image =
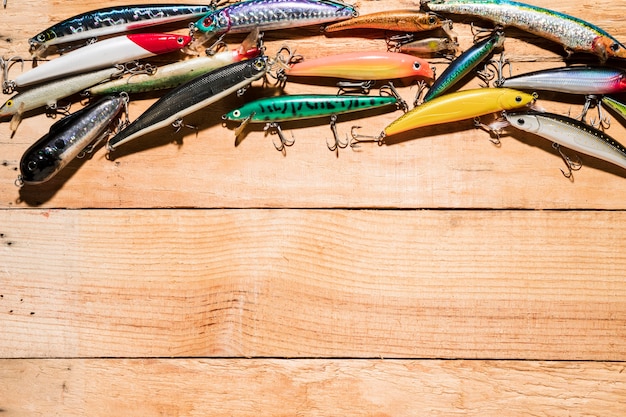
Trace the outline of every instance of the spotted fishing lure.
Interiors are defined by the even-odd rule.
[[[350,18],[358,15],[357,10],[352,6],[337,0],[247,0],[221,7],[207,14],[195,23],[195,28],[207,37],[216,34],[249,32],[256,27],[261,31],[321,24]]]
[[[324,33],[333,33],[341,31],[359,29],[375,29],[391,31],[408,32],[418,32],[432,30],[439,28],[448,23],[435,14],[422,12],[418,10],[407,9],[403,10],[385,11],[363,15],[339,22],[328,25],[324,28]]]
[[[28,40],[32,51],[41,51],[50,46],[62,43],[72,42],[144,28],[157,25],[168,24],[181,21],[189,21],[194,20],[212,10],[210,6],[187,4],[157,4],[155,5],[141,5],[110,7],[91,11],[71,17],[45,29]]]
[[[53,124],[48,133],[41,138],[25,151],[20,162],[20,174],[17,181],[18,185],[29,185],[42,183],[48,181],[61,171],[65,166],[88,148],[96,145],[101,138],[106,137],[106,133],[113,121],[124,109],[128,100],[127,96],[117,95],[115,96],[108,96],[64,118]]]
[[[601,28],[576,17],[548,9],[510,0],[422,0],[422,6],[433,12],[456,14],[486,19],[503,26],[511,26],[561,44],[569,56],[572,52],[585,52],[597,55],[603,63],[610,57],[626,58],[626,47],[616,39]]]

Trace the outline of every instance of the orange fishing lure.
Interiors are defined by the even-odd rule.
[[[360,29],[375,29],[404,32],[418,32],[440,28],[446,21],[433,13],[424,12],[406,9],[406,10],[384,11],[355,17],[348,20],[327,25],[323,30],[327,33],[331,33],[345,30]]]

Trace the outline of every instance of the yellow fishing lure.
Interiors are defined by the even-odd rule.
[[[504,88],[478,88],[451,93],[436,98],[414,108],[397,119],[386,127],[381,134],[381,138],[397,134],[421,127],[470,119],[491,113],[522,108],[535,102],[536,96],[512,89]]]

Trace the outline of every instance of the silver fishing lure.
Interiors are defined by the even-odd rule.
[[[25,151],[20,162],[20,174],[16,182],[19,185],[43,183],[51,179],[70,162],[88,149],[93,149],[102,138],[106,137],[107,131],[115,119],[125,107],[128,101],[128,97],[124,95],[108,96],[56,122],[46,134]]]

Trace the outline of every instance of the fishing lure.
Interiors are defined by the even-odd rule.
[[[333,33],[345,30],[362,29],[375,29],[404,32],[419,32],[436,29],[448,24],[449,21],[445,21],[433,13],[422,12],[418,10],[406,9],[407,10],[384,11],[360,16],[328,25],[324,29],[324,33]]]
[[[458,49],[458,43],[448,38],[439,38],[433,37],[415,40],[414,41],[412,36],[405,39],[412,39],[410,40],[404,40],[404,38],[396,37],[390,37],[388,41],[388,50],[390,51],[423,56],[430,56],[440,54],[455,54]]]
[[[19,75],[12,81],[6,82],[8,87],[13,89],[30,85],[53,79],[132,61],[179,50],[186,46],[191,40],[191,36],[163,33],[142,33],[138,34],[130,34],[107,39],[70,52],[36,67]]]
[[[447,66],[443,73],[436,79],[424,97],[423,101],[427,102],[441,95],[447,91],[481,63],[497,48],[501,47],[504,41],[504,31],[500,28],[496,28],[491,35],[475,44],[469,48]]]
[[[265,129],[273,128],[277,130],[282,144],[276,147],[280,151],[285,145],[289,145],[280,129],[279,122],[317,118],[331,116],[330,126],[336,143],[328,146],[331,151],[348,146],[339,141],[336,129],[337,115],[389,106],[406,107],[406,103],[402,101],[391,86],[391,95],[371,96],[333,95],[288,95],[264,98],[247,103],[241,107],[226,114],[221,118],[226,120],[243,122],[235,131],[237,139],[249,123],[266,123]]]
[[[306,77],[327,77],[352,80],[370,81],[409,78],[426,80],[431,81],[434,76],[433,71],[426,60],[411,55],[393,52],[353,52],[300,61],[290,64],[284,71],[285,76]]]
[[[601,99],[601,104],[609,108],[620,117],[622,121],[626,121],[626,104],[621,101],[609,96],[603,96]]]
[[[43,183],[51,179],[69,163],[83,152],[92,150],[107,134],[109,127],[126,106],[129,97],[122,95],[105,97],[94,103],[64,118],[53,124],[48,133],[37,141],[25,151],[20,162],[20,174],[16,182],[18,185]]]
[[[69,18],[47,28],[29,39],[31,51],[42,51],[48,47],[53,45],[87,39],[159,25],[192,20],[204,15],[212,10],[210,6],[189,4],[156,4],[152,5],[134,5],[104,8],[83,13]]]
[[[616,39],[602,29],[581,19],[562,13],[544,8],[509,0],[422,0],[422,6],[431,11],[442,13],[460,14],[490,20],[497,24],[507,27],[512,26],[525,31],[561,44],[569,56],[574,52],[585,52],[597,55],[602,63],[611,57],[626,58],[626,47]]]
[[[194,27],[203,34],[205,39],[216,34],[249,32],[255,27],[262,31],[321,24],[350,18],[358,15],[357,10],[352,6],[337,0],[247,0],[227,5],[210,12],[196,22]]]
[[[577,152],[583,153],[609,162],[626,169],[626,148],[616,140],[605,133],[578,120],[569,117],[551,113],[534,111],[506,113],[504,115],[509,124],[518,129],[546,138],[560,146],[564,146]],[[570,170],[569,176],[563,172],[566,177],[571,177],[572,162],[561,154]]]
[[[176,87],[194,78],[221,67],[246,59],[250,59],[259,55],[261,51],[257,44],[259,32],[255,30],[248,37],[236,50],[218,52],[211,55],[198,57],[165,65],[157,68],[153,71],[138,74],[132,73],[125,77],[96,85],[85,91],[89,95],[99,95],[125,92],[130,94],[172,88]]]
[[[112,67],[92,72],[69,77],[51,82],[41,84],[17,94],[7,100],[0,108],[0,119],[7,117],[12,116],[11,125],[11,130],[15,132],[25,112],[44,106],[52,109],[56,108],[57,101],[61,99],[82,91],[87,88],[103,81],[114,77],[121,73],[120,68]]]
[[[475,118],[487,114],[526,107],[534,103],[536,96],[512,89],[486,88],[463,90],[438,97],[418,106],[401,116],[390,124],[376,138],[361,136],[353,134],[354,144],[367,141],[372,141],[382,144],[386,137],[422,127],[440,124]],[[361,138],[370,138],[365,141]]]
[[[572,66],[566,67],[542,70],[532,72],[498,80],[496,86],[534,91],[539,90],[582,95],[592,95],[614,94],[626,91],[626,71],[617,68],[588,66]]]
[[[261,56],[256,58],[239,62],[220,68],[198,77],[170,91],[164,95],[152,105],[134,121],[124,129],[108,141],[108,149],[112,151],[116,149],[121,145],[148,133],[168,125],[179,125],[183,117],[209,105],[222,98],[246,88],[249,84],[264,77],[268,69],[268,60],[266,56]]]

